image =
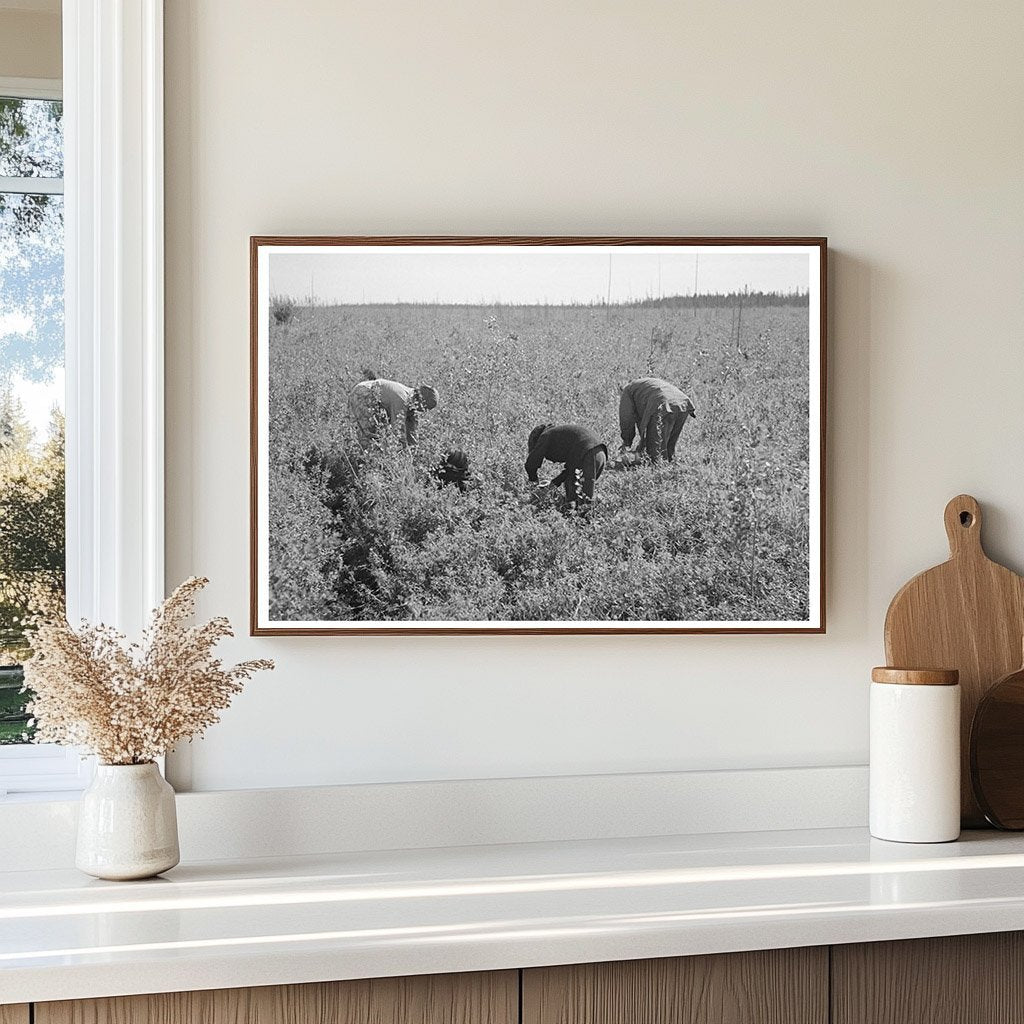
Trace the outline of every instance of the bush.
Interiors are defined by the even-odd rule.
[[[296,301],[286,296],[272,296],[270,300],[270,310],[273,321],[277,324],[288,324],[293,320],[297,307]]]

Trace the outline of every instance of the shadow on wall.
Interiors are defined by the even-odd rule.
[[[871,381],[873,342],[871,330],[872,308],[880,284],[880,269],[841,250],[830,248],[828,286],[828,386],[826,420],[826,548],[828,631],[831,638],[859,638],[874,629],[869,620],[869,549],[871,531],[869,457],[872,435],[878,431],[872,420]],[[846,519],[839,536],[837,509],[861,506],[863,515]],[[881,624],[875,630],[881,638]]]

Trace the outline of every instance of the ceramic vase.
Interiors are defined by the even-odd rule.
[[[76,857],[76,866],[82,871],[100,879],[121,880],[148,878],[174,867],[180,860],[174,790],[164,779],[154,762],[138,765],[97,765],[93,781],[81,797]]]

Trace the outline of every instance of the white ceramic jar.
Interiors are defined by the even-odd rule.
[[[80,800],[76,866],[84,872],[102,879],[125,880],[150,877],[174,867],[180,860],[174,789],[164,780],[155,762],[138,765],[97,765],[93,781]]]
[[[956,840],[960,833],[961,768],[960,753],[960,687],[956,670],[875,668],[872,673],[870,704],[870,832],[875,838],[906,843],[933,843]]]

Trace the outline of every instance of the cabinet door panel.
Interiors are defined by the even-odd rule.
[[[29,1024],[30,1017],[28,1004],[20,1004],[18,1005],[12,1005],[0,1006],[0,1024]]]
[[[825,948],[764,951],[533,969],[523,972],[523,1024],[826,1024],[828,1017],[828,956]]]
[[[501,972],[443,975],[136,996],[36,1004],[35,1024],[518,1024],[518,980],[516,971]]]
[[[836,946],[832,950],[832,999],[834,1024],[962,1024],[1016,1024],[1024,1021],[1024,933],[995,933],[983,935],[961,936]]]

